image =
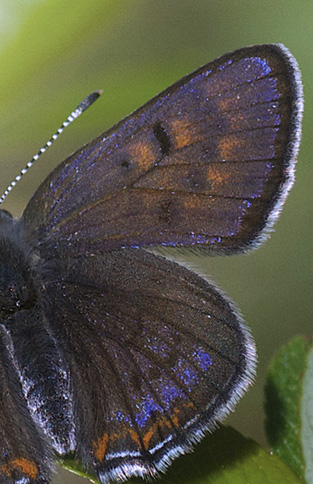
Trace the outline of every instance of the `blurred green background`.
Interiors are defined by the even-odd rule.
[[[61,137],[59,141],[23,179],[2,206],[16,215],[20,215],[31,194],[53,167],[72,152],[184,75],[224,53],[250,44],[283,42],[297,58],[303,77],[305,100],[303,139],[298,163],[296,183],[287,201],[274,233],[264,246],[249,255],[213,258],[191,255],[185,257],[199,271],[214,280],[236,301],[255,337],[259,355],[258,377],[254,386],[227,421],[245,434],[264,444],[263,386],[269,360],[282,344],[296,334],[311,334],[313,306],[312,288],[313,270],[312,252],[313,226],[313,166],[312,162],[313,70],[312,54],[313,38],[313,2],[306,0],[228,1],[192,0],[23,0],[0,0],[0,126],[1,192],[84,96],[94,89],[105,89],[102,98]],[[85,481],[61,469],[54,483],[76,483]]]

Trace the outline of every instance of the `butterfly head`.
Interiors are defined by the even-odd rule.
[[[33,307],[37,299],[31,260],[28,255],[28,251],[21,240],[20,229],[19,225],[15,222],[11,214],[5,210],[0,210],[0,312],[0,318],[3,323],[10,320],[16,312]]]

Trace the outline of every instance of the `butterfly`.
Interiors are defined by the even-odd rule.
[[[20,219],[15,219],[6,211],[0,210],[0,399],[0,481],[5,484],[35,484],[51,482],[54,454],[65,455],[72,453],[102,483],[125,480],[132,476],[153,477],[166,469],[173,459],[186,452],[230,412],[253,380],[256,360],[255,345],[234,304],[215,286],[186,268],[148,250],[156,246],[201,249],[209,254],[231,254],[245,252],[262,242],[278,215],[294,179],[294,168],[300,140],[302,108],[302,86],[296,61],[283,45],[259,45],[240,49],[217,59],[183,78],[112,128],[71,155],[50,174],[33,195]]]

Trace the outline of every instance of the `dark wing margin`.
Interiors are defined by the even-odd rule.
[[[242,49],[226,55],[188,75],[160,94],[108,131],[101,135],[72,155],[54,170],[36,192],[26,208],[23,217],[28,240],[40,243],[43,257],[52,257],[57,253],[63,257],[100,253],[105,250],[156,245],[205,247],[215,252],[230,253],[242,251],[258,243],[274,223],[294,179],[294,168],[300,140],[302,111],[302,86],[297,62],[283,45],[262,45]]]

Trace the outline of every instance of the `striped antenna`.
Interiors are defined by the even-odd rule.
[[[33,157],[10,184],[4,192],[0,198],[0,204],[2,203],[13,188],[22,177],[29,169],[40,156],[46,151],[65,129],[68,126],[84,112],[88,107],[94,103],[103,92],[101,89],[92,93],[85,98],[67,118],[56,132],[39,151]]]

